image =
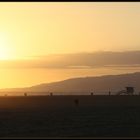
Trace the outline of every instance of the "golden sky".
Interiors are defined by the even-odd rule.
[[[127,2],[123,3],[107,2],[104,3],[102,2],[50,2],[13,2],[0,2],[0,58],[12,58],[16,57],[25,58],[28,56],[41,55],[51,54],[64,53],[86,52],[107,50],[116,51],[135,50],[139,50],[140,40],[139,42],[140,30],[140,2]]]
[[[84,53],[100,51],[121,51],[140,50],[140,2],[119,2],[104,2],[106,3],[100,2],[10,2],[1,2],[0,5],[0,61],[7,59],[26,59],[33,58],[34,61],[34,56],[45,56],[51,54]],[[103,69],[104,70],[84,69],[81,70],[77,69],[72,70],[53,69],[38,68],[32,69],[21,68],[19,69],[6,69],[1,66],[0,69],[0,88],[9,87],[18,87],[34,85],[39,83],[56,81],[69,78],[78,76],[80,77],[84,76],[88,76],[108,74],[118,74],[122,71]]]

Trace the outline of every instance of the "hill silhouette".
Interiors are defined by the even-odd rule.
[[[131,86],[135,87],[135,91],[140,91],[140,72],[136,72],[136,73],[123,74],[119,75],[109,75],[93,77],[89,77],[75,78],[65,80],[56,82],[48,83],[41,84],[30,87],[24,88],[19,88],[5,89],[1,89],[0,91],[15,91],[40,92],[63,92],[67,94],[67,92],[79,92],[83,93],[84,92],[88,93],[92,91],[99,92],[111,91],[115,92],[123,89],[127,86]]]

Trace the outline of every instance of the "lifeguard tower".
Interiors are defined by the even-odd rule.
[[[126,87],[126,90],[122,90],[116,93],[118,94],[115,95],[124,95],[122,94],[127,95],[134,95],[134,87]]]

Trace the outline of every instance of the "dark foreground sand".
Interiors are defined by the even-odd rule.
[[[0,137],[140,137],[140,96],[52,96],[54,97],[46,96],[39,96],[33,97],[26,96],[28,97],[0,97]],[[75,106],[74,100],[79,98],[79,106]]]

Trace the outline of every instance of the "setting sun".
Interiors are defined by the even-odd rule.
[[[1,48],[3,47],[0,47],[0,60],[5,60],[10,59],[10,56],[7,48],[5,47]]]
[[[10,49],[10,44],[9,46],[8,38],[5,33],[1,32],[0,33],[0,60],[5,60],[13,58],[12,57],[12,53]]]

